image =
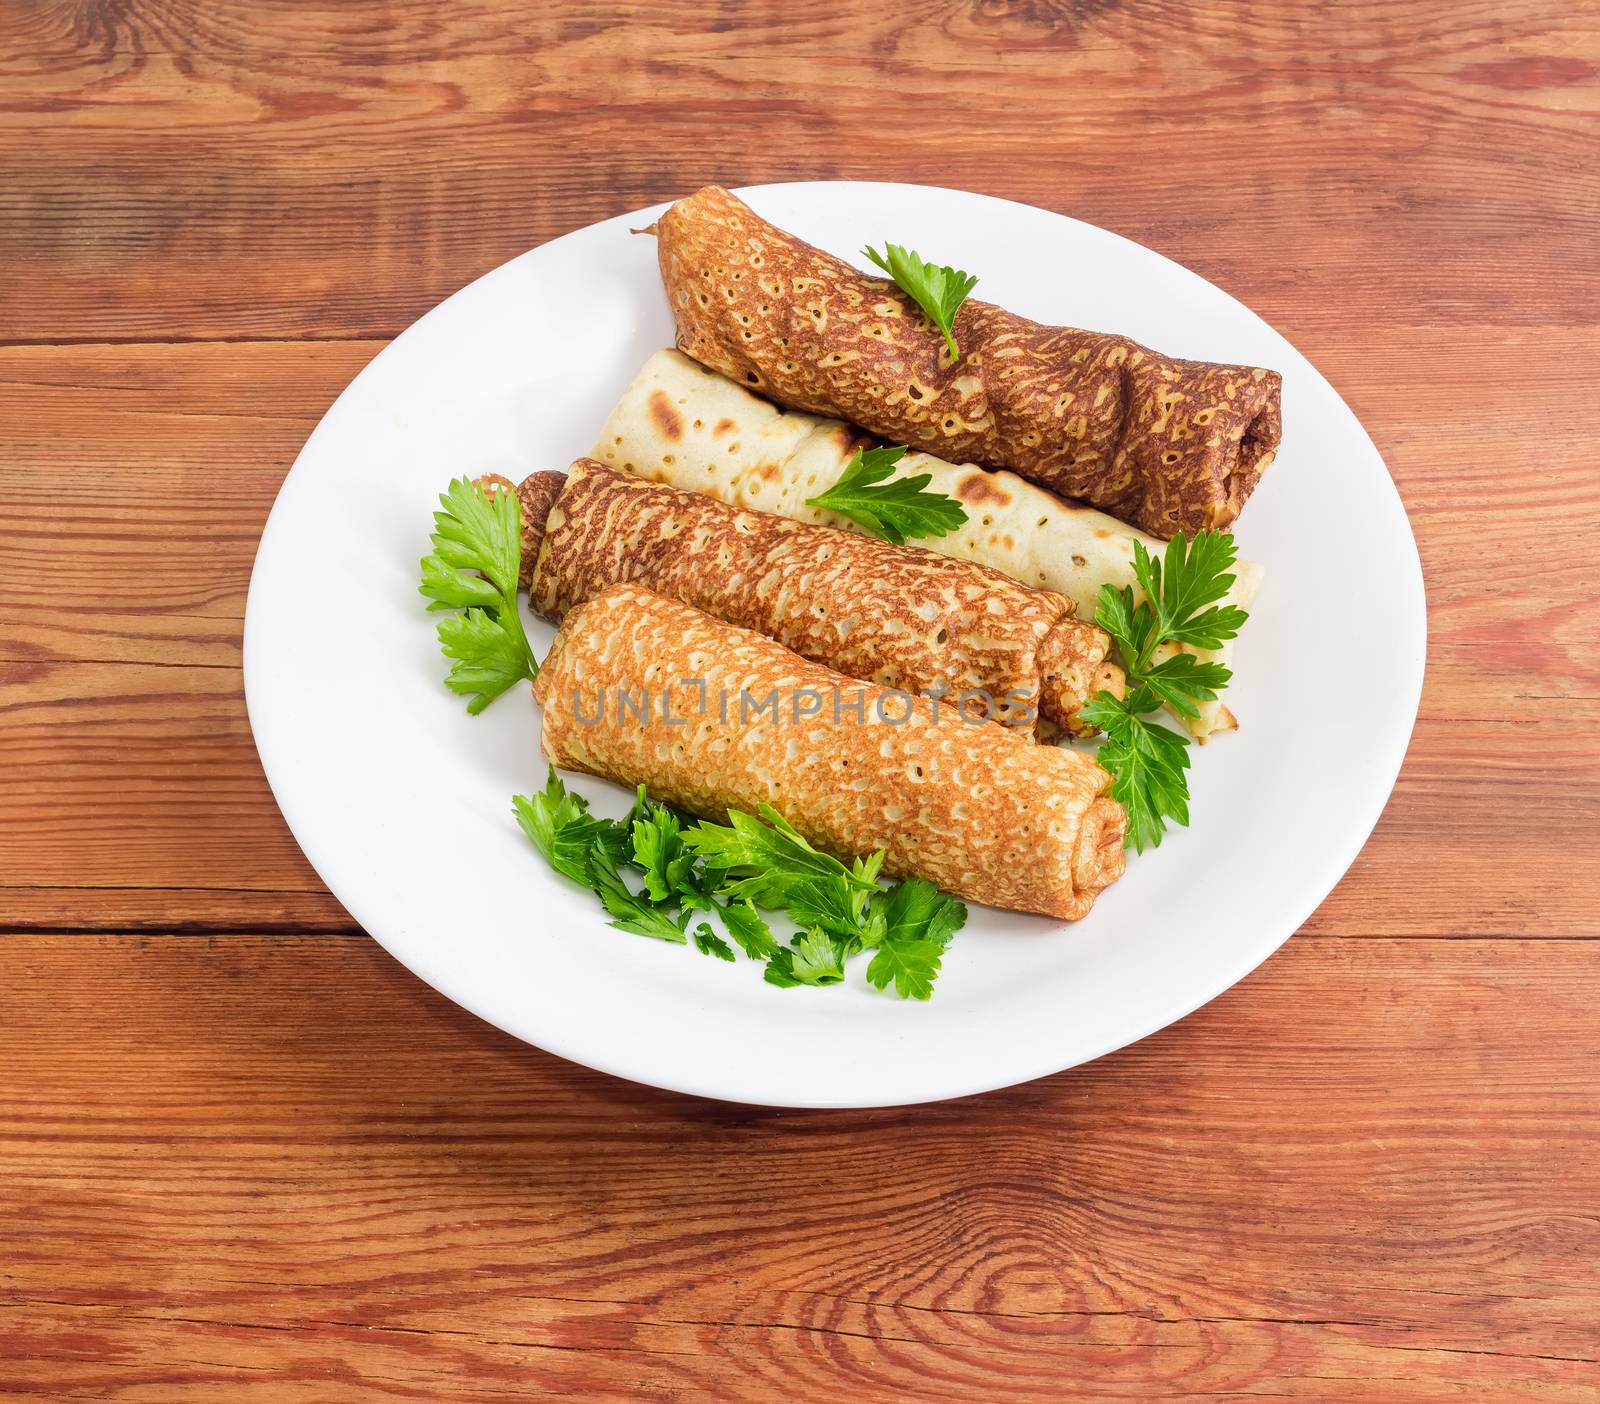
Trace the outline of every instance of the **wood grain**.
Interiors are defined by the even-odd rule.
[[[502,4],[495,0],[10,0],[0,6],[0,933],[0,1398],[46,1401],[713,1399],[1572,1401],[1600,1398],[1600,1034],[1600,584],[1590,546],[1600,515],[1600,277],[1600,13],[1572,4],[1403,1],[1377,6],[1034,0]],[[701,185],[821,177],[929,181],[1030,201],[1127,233],[1212,277],[1281,328],[1344,393],[1389,462],[1417,532],[1430,600],[1430,664],[1415,740],[1390,808],[1344,883],[1267,967],[1184,1024],[1088,1068],[980,1099],[901,1112],[802,1114],[716,1106],[621,1084],[514,1043],[443,1002],[360,936],[283,828],[253,752],[240,689],[239,638],[253,549],[279,483],[318,416],[384,341],[466,281],[547,237]],[[1348,745],[1360,745],[1362,679],[1329,679],[1351,696]]]
[[[0,989],[0,1234],[8,1246],[0,1287],[0,1390],[123,1400],[286,1399],[708,1398],[1058,1399],[1068,1379],[1088,1398],[1580,1399],[1600,1384],[1591,1264],[1600,1252],[1600,1101],[1594,1086],[1600,969],[1587,942],[1293,942],[1261,972],[1185,1023],[1088,1068],[983,1098],[903,1111],[804,1114],[724,1107],[620,1084],[520,1045],[445,1004],[362,938],[104,937],[10,939],[11,981]]]
[[[1595,115],[1599,44],[1593,12],[1560,4],[1396,3],[1348,14],[1289,6],[1110,4],[1098,0],[922,0],[894,8],[852,0],[797,19],[790,4],[585,4],[408,6],[323,0],[284,11],[234,0],[12,5],[0,50],[28,56],[7,86],[13,128],[33,138],[8,156],[13,224],[0,228],[0,248],[19,257],[0,295],[0,338],[110,337],[193,336],[390,336],[472,276],[553,235],[716,179],[728,184],[810,177],[928,180],[1052,206],[1150,241],[1242,297],[1269,318],[1386,323],[1398,298],[1428,320],[1595,324],[1591,229],[1598,210],[1584,117]]]

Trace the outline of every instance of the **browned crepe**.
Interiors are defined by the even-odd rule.
[[[1173,359],[1117,335],[1044,326],[970,298],[954,319],[961,359],[953,363],[941,334],[891,281],[870,276],[763,221],[728,191],[712,185],[674,205],[658,220],[659,260],[681,351],[781,404],[854,422],[887,439],[951,460],[1008,469],[1068,497],[1080,499],[1162,538],[1231,525],[1275,453],[1281,435],[1280,376],[1271,370]]]
[[[611,587],[568,613],[533,687],[542,709],[542,747],[553,764],[648,788],[653,797],[719,821],[730,808],[751,812],[769,803],[814,845],[845,860],[884,848],[889,875],[921,875],[950,892],[975,901],[1075,920],[1088,912],[1096,894],[1122,874],[1125,813],[1105,792],[1112,778],[1084,753],[1032,744],[994,722],[964,722],[951,707],[858,681],[807,661],[772,641],[630,583]]]
[[[1111,640],[1101,628],[1075,620],[1073,601],[978,564],[721,503],[709,497],[619,473],[591,459],[579,459],[566,475],[536,473],[519,488],[530,602],[537,612],[553,621],[610,585],[630,579],[728,622],[753,629],[816,662],[884,686],[948,697],[976,716],[988,716],[1032,732],[1041,714],[1054,727],[1083,733],[1092,729],[1075,721],[1078,707],[1101,687],[1121,694],[1122,670],[1107,661]]]

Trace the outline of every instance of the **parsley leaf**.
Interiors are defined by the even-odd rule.
[[[563,824],[554,835],[551,864],[559,871],[579,882],[592,886],[588,865],[589,851],[598,845],[614,867],[627,860],[629,846],[627,831],[614,821],[589,816]]]
[[[1125,705],[1104,692],[1091,701],[1109,700],[1110,706],[1096,708],[1095,721],[1106,733],[1096,758],[1115,777],[1108,793],[1128,811],[1127,844],[1138,852],[1159,845],[1168,819],[1181,825],[1188,825],[1188,793],[1185,772],[1189,766],[1188,737],[1127,710]]]
[[[747,956],[759,960],[766,960],[778,950],[778,944],[769,926],[749,900],[731,903],[720,911],[725,926]]]
[[[763,976],[770,983],[784,987],[799,985],[819,986],[839,983],[843,978],[846,951],[840,941],[818,927],[811,927],[796,936],[791,946],[775,950]]]
[[[932,941],[943,947],[965,922],[968,913],[965,905],[924,878],[911,876],[887,891],[874,893],[873,904],[879,908],[883,917],[882,946],[916,940]]]
[[[886,853],[880,850],[846,865],[815,848],[770,806],[761,805],[756,816],[731,810],[726,826],[702,821],[685,831],[680,815],[638,789],[630,814],[622,822],[595,817],[582,796],[569,791],[551,766],[543,790],[512,799],[521,830],[556,870],[595,891],[618,929],[677,944],[689,943],[714,958],[734,962],[733,944],[765,965],[764,979],[777,986],[825,986],[842,981],[848,959],[866,949],[876,952],[865,973],[879,990],[892,983],[902,998],[928,999],[945,945],[966,919],[966,906],[923,879],[910,878],[886,890],[878,886]],[[757,906],[785,912],[801,930],[785,944],[777,938]],[[693,912],[717,913],[732,938],[732,946],[705,920],[688,929]],[[619,870],[629,863],[644,874],[644,892],[630,891]]]
[[[1206,531],[1190,539],[1175,536],[1158,559],[1135,540],[1133,570],[1145,598],[1136,601],[1133,587],[1102,587],[1095,621],[1112,636],[1126,668],[1126,693],[1122,699],[1102,690],[1081,707],[1079,717],[1106,733],[1095,758],[1114,776],[1109,793],[1128,811],[1127,845],[1139,852],[1160,844],[1168,822],[1188,825],[1188,738],[1144,716],[1164,704],[1183,716],[1198,716],[1197,703],[1214,699],[1232,678],[1228,668],[1180,651],[1154,664],[1154,654],[1166,643],[1213,649],[1236,635],[1248,616],[1240,607],[1218,605],[1234,583],[1235,546],[1230,534]]]
[[[886,857],[886,850],[879,849],[864,858],[858,857],[853,860],[851,866],[852,875],[863,884],[876,885],[879,880]]]
[[[1172,655],[1140,676],[1140,689],[1148,689],[1158,701],[1139,710],[1153,710],[1155,705],[1165,704],[1181,715],[1194,718],[1199,714],[1194,702],[1213,700],[1231,678],[1231,670],[1218,662],[1201,662],[1193,654],[1181,652]],[[1142,691],[1139,700],[1144,701]]]
[[[887,242],[883,255],[868,245],[863,251],[864,256],[889,275],[898,286],[913,299],[943,335],[953,362],[959,360],[959,350],[953,332],[953,324],[957,312],[978,281],[977,277],[951,267],[926,263],[916,252]]]
[[[452,691],[469,696],[468,712],[475,715],[519,680],[534,677],[534,666],[519,623],[515,631],[508,628],[499,612],[471,607],[464,613],[441,620],[436,629],[441,649],[453,663],[445,682]]]
[[[931,481],[931,473],[918,474],[885,482],[907,450],[902,446],[858,450],[833,486],[819,496],[808,499],[805,504],[832,510],[851,519],[874,535],[900,546],[909,539],[942,537],[966,524],[968,514],[959,502],[943,494],[924,490]]]
[[[589,864],[590,850],[599,843],[613,868],[629,860],[633,852],[627,824],[590,815],[587,802],[581,795],[568,791],[550,765],[545,788],[528,797],[513,796],[513,810],[524,833],[556,871],[585,886],[594,887]]]
[[[770,909],[784,910],[799,926],[821,930],[841,942],[841,959],[866,944],[873,920],[869,904],[882,863],[880,854],[847,866],[818,851],[769,806],[762,805],[759,818],[730,810],[728,826],[701,824],[684,834],[685,842],[702,854],[709,869],[721,875],[720,896]],[[779,957],[779,965],[787,969],[786,958]]]
[[[802,932],[793,942],[792,973],[801,983],[817,985],[835,983],[843,979],[844,952],[838,941],[820,928],[812,927]]]
[[[590,849],[588,861],[591,883],[606,910],[615,919],[609,924],[620,930],[678,944],[686,943],[687,912],[675,920],[664,911],[635,895],[627,888],[602,845],[596,844]]]
[[[435,512],[430,554],[422,559],[420,592],[429,599],[428,610],[466,610],[439,622],[437,631],[441,647],[453,664],[445,682],[455,692],[469,696],[468,712],[476,715],[519,680],[534,678],[538,668],[522,625],[516,595],[520,548],[519,502],[515,492],[490,492],[468,479],[456,479],[440,497],[441,511]]]
[[[782,894],[782,907],[801,926],[819,928],[860,945],[869,944],[869,900],[876,885],[854,885],[843,877],[802,879],[788,884]]]
[[[886,854],[884,850],[878,850],[869,856],[853,860],[848,873],[795,880],[785,893],[784,910],[802,927],[819,927],[845,942],[847,956],[877,943],[882,933],[883,919],[875,904],[878,881]]]
[[[434,513],[433,555],[429,558],[454,571],[479,570],[500,595],[515,590],[520,560],[519,499],[514,492],[490,492],[478,483],[464,478],[453,480],[439,499],[444,510]]]
[[[645,872],[645,891],[652,901],[665,903],[684,887],[690,877],[696,861],[694,854],[685,848],[680,832],[680,824],[676,815],[664,806],[654,805],[644,817],[634,819],[631,825],[632,855],[634,863]]]
[[[967,907],[922,878],[908,878],[886,893],[874,894],[873,903],[881,915],[882,928],[874,955],[865,975],[869,983],[881,991],[892,982],[900,998],[929,999],[940,968],[942,954],[956,930],[966,921]]]
[[[682,835],[685,843],[700,854],[711,868],[742,875],[742,882],[751,886],[733,895],[750,897],[760,905],[781,906],[781,901],[763,902],[757,894],[772,895],[794,881],[805,878],[838,876],[864,886],[872,886],[832,857],[818,851],[769,805],[759,805],[759,818],[731,809],[727,826],[702,822]]]
[[[1152,557],[1141,541],[1134,540],[1134,573],[1145,594],[1156,642],[1178,642],[1202,648],[1214,648],[1237,635],[1248,615],[1236,606],[1209,608],[1225,596],[1236,580],[1230,571],[1237,555],[1231,534],[1204,530],[1190,542],[1181,534],[1168,543],[1162,558]],[[1148,663],[1148,653],[1140,662]]]
[[[709,913],[726,913],[718,897],[720,879],[719,875],[703,867],[691,856],[691,865],[678,879],[672,898],[688,911],[703,911]]]
[[[1119,699],[1109,692],[1102,690],[1086,700],[1081,706],[1080,715],[1085,722],[1109,736],[1113,728],[1121,726],[1125,717],[1130,714],[1124,699]],[[1104,767],[1105,761],[1097,754],[1096,758]],[[1106,743],[1102,742],[1102,751]]]
[[[939,972],[945,945],[930,939],[898,942],[882,946],[875,952],[866,972],[867,981],[876,989],[884,990],[892,980],[896,993],[903,999],[928,1000]]]
[[[731,963],[736,960],[732,950],[724,940],[716,935],[708,923],[702,922],[696,926],[693,935],[693,941],[696,948],[703,954],[711,955]]]

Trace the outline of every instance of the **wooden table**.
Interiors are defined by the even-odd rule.
[[[0,1235],[0,1396],[49,1401],[686,1400],[1594,1400],[1600,1392],[1600,567],[1600,293],[1600,14],[1575,4],[916,3],[514,4],[482,0],[5,0],[0,5]],[[1387,815],[1348,877],[1295,939],[1252,978],[1178,1026],[1094,1065],[995,1095],[908,1111],[802,1114],[711,1104],[615,1082],[511,1041],[434,995],[361,934],[308,868],[274,806],[253,751],[240,689],[239,634],[255,541],[280,480],[331,398],[390,337],[465,281],[561,231],[697,187],[802,177],[920,179],[1038,203],[1126,233],[1188,264],[1256,308],[1323,368],[1375,436],[1407,501],[1426,565],[1432,629],[1428,680],[1412,751]],[[1345,747],[1362,745],[1363,678],[1329,677],[1350,700]]]

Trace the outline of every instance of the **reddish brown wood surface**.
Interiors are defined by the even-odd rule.
[[[14,937],[0,1009],[14,1053],[0,1138],[0,1228],[10,1246],[0,1282],[0,1386],[60,1399],[435,1398],[994,1399],[1060,1400],[1069,1380],[1091,1397],[1581,1400],[1596,1382],[1593,1265],[1600,1253],[1600,1135],[1594,1086],[1600,977],[1588,942],[1304,941],[1183,1025],[1085,1069],[979,1099],[897,1112],[802,1114],[720,1106],[618,1083],[518,1045],[443,1002],[362,937],[237,937]]]
[[[227,0],[0,0],[0,1398],[128,1401],[482,1399],[1204,1399],[1589,1401],[1600,1394],[1600,571],[1600,361],[1600,15],[1574,4],[1199,5],[926,0],[913,4],[245,3]],[[297,852],[255,762],[239,685],[239,633],[254,544],[278,484],[322,410],[384,341],[457,286],[543,238],[698,185],[813,177],[927,180],[1027,200],[1126,232],[1216,279],[1290,335],[1344,394],[1383,450],[1415,524],[1430,593],[1430,668],[1415,741],[1391,806],[1354,869],[1297,938],[1254,977],[1179,1027],[1089,1068],[944,1108],[818,1116],[716,1106],[624,1085],[515,1044],[444,1003],[361,937]],[[1328,679],[1350,696],[1349,746],[1361,745],[1363,679]]]

